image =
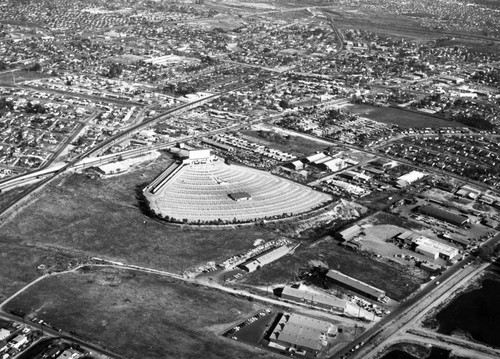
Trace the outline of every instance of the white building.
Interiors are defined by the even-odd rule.
[[[417,245],[416,252],[427,256],[435,259],[439,257],[446,259],[452,259],[458,255],[458,248],[453,247],[449,245],[421,236],[416,238],[413,242]]]

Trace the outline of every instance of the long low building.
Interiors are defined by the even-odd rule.
[[[249,272],[252,272],[259,269],[263,266],[272,262],[286,255],[290,250],[290,248],[286,246],[279,246],[253,257],[240,265],[239,267]]]
[[[337,335],[338,328],[331,323],[324,321],[292,313],[284,313],[274,328],[270,337],[270,341],[286,348],[295,351],[317,355],[321,350],[327,346],[327,338]]]
[[[370,299],[378,300],[382,299],[386,295],[385,291],[379,289],[363,282],[348,276],[340,272],[333,270],[329,270],[326,276],[335,282],[339,284]]]
[[[448,223],[459,227],[469,222],[470,220],[468,216],[456,214],[446,210],[436,207],[432,205],[419,206],[418,211],[420,213]]]
[[[310,292],[299,288],[295,288],[290,286],[285,286],[281,295],[282,298],[293,301],[306,303],[311,305],[329,310],[344,312],[347,306],[347,302],[334,296],[316,292]]]

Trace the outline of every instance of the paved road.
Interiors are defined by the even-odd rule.
[[[498,359],[500,356],[500,349],[491,348],[487,345],[456,337],[437,333],[420,329],[415,329],[413,328],[408,330],[396,339],[400,342],[402,338],[410,338],[410,340],[426,344],[432,343],[435,346],[453,350],[455,354],[462,354],[461,351],[468,351],[467,355],[462,357],[470,358],[472,353],[481,358],[481,359],[486,358]]]
[[[389,325],[391,326],[406,313],[438,287],[434,283],[438,281],[442,282],[446,280],[462,269],[462,266],[472,261],[472,259],[466,258],[453,266],[442,275],[429,283],[425,288],[415,294],[404,302],[401,303],[399,307],[390,314],[377,323],[370,329],[363,333],[352,342],[341,349],[334,355],[330,359],[337,359],[349,352],[355,345],[361,342],[367,343],[364,345],[369,345],[370,341],[385,328]]]
[[[340,350],[330,359],[337,359],[346,354],[360,342],[364,342],[366,348],[374,344],[378,346],[380,343],[396,333],[402,327],[401,320],[405,324],[426,313],[437,300],[443,300],[447,297],[453,294],[454,289],[464,284],[474,267],[469,265],[465,270],[462,266],[472,263],[478,259],[474,256],[468,256],[451,267],[440,276],[433,280],[423,289],[415,294],[403,303],[394,311],[356,339],[351,343]],[[500,233],[487,241],[482,245],[497,246],[500,242]],[[480,272],[490,264],[487,263],[482,265],[475,271]],[[429,303],[423,308],[418,308],[422,301]],[[357,358],[367,358],[367,356],[356,355]],[[441,285],[435,285],[439,281]],[[360,354],[367,355],[364,352]]]

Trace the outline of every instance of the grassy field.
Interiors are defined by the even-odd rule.
[[[12,243],[7,244],[0,242],[0,303],[2,301],[41,275],[37,268],[39,265],[44,265],[48,268],[56,266],[65,266],[71,262],[75,263],[79,260],[71,255],[61,253],[45,248]]]
[[[417,289],[420,283],[406,271],[404,267],[394,263],[390,264],[376,260],[369,256],[360,254],[340,246],[338,241],[332,239],[318,242],[311,245],[304,244],[297,249],[294,254],[288,255],[279,260],[265,266],[259,270],[250,274],[245,277],[245,283],[254,285],[277,284],[283,284],[293,281],[302,272],[306,269],[308,261],[318,259],[328,264],[329,268],[341,271],[353,277],[386,291],[388,296],[396,300],[401,300]]]
[[[429,127],[433,128],[440,127],[463,127],[463,125],[459,123],[451,121],[448,121],[423,114],[389,107],[377,107],[366,105],[350,105],[342,109],[355,114],[358,114],[373,120],[384,123],[397,125],[404,128],[414,127],[415,128],[424,128]]]
[[[413,230],[417,230],[425,228],[425,226],[418,224],[418,222],[407,219],[403,217],[394,215],[384,212],[378,212],[360,222],[365,223],[370,223],[374,225],[380,225],[389,224],[409,229]]]
[[[249,130],[239,131],[245,135],[254,138],[254,141],[260,144],[276,149],[297,155],[298,157],[312,154],[316,151],[322,151],[329,147],[324,144],[314,141],[309,140],[305,138],[297,136],[290,136],[287,140],[281,141],[273,141],[264,137],[260,136],[258,131]]]
[[[0,193],[0,209],[9,204],[9,202],[26,190],[29,188],[27,187],[19,187]]]
[[[20,295],[6,305],[6,310],[21,309],[27,314],[41,318],[59,328],[76,333],[80,336],[128,358],[162,359],[169,358],[271,358],[270,354],[218,336],[220,332],[236,321],[242,319],[254,311],[265,308],[262,304],[231,296],[213,289],[209,289],[167,278],[131,271],[106,268],[97,270],[82,270],[77,273],[49,277]]]
[[[24,81],[32,80],[36,80],[46,78],[53,77],[51,75],[34,71],[19,70],[21,71],[16,71],[12,73],[10,72],[0,73],[0,82],[13,83],[13,79],[17,83]]]
[[[209,261],[223,259],[250,248],[257,238],[272,239],[274,234],[257,226],[218,230],[206,230],[175,227],[148,217],[142,213],[137,200],[137,186],[149,182],[172,161],[168,156],[161,156],[158,160],[141,165],[132,172],[107,179],[91,179],[84,175],[75,174],[68,177],[59,185],[54,185],[37,200],[9,222],[2,226],[0,243],[33,244],[43,244],[67,250],[75,250],[83,254],[100,257],[177,272],[181,272],[199,264]]]

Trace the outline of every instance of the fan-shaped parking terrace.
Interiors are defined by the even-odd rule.
[[[183,164],[180,169],[173,171],[173,175],[153,190],[149,186],[144,192],[150,207],[154,212],[166,218],[190,222],[211,222],[215,221],[230,222],[236,221],[245,222],[260,219],[294,215],[310,211],[327,203],[332,199],[329,195],[316,191],[306,186],[301,185],[259,170],[236,165],[228,165],[219,160],[202,164]],[[234,200],[234,194],[244,194],[240,200]]]

